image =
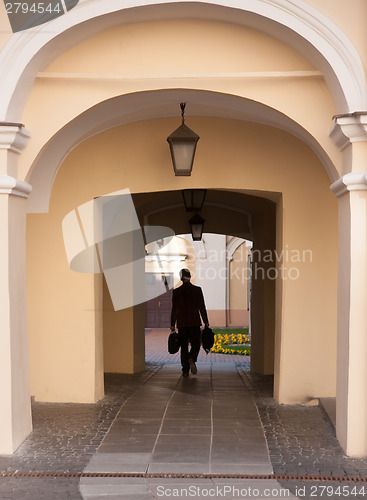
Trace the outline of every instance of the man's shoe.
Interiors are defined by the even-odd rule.
[[[197,368],[195,362],[191,359],[189,359],[189,363],[191,371],[192,374],[196,374],[197,372]]]
[[[183,377],[188,377],[189,376],[189,372],[183,372],[182,376],[183,374]]]

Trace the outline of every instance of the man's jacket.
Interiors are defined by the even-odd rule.
[[[194,285],[189,282],[184,282],[181,286],[173,290],[172,301],[171,322],[171,326],[175,326],[177,320],[177,327],[202,326],[201,317],[204,323],[208,323],[208,319],[202,289],[199,287]]]

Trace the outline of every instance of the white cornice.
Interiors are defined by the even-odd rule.
[[[25,182],[8,175],[0,175],[0,194],[9,194],[26,198],[28,197],[32,190],[32,186]]]
[[[12,152],[19,154],[26,146],[32,134],[21,125],[14,124],[10,124],[2,125],[0,122],[0,149],[6,149]]]
[[[339,197],[348,192],[353,191],[358,191],[367,190],[367,172],[350,172],[339,179],[330,186],[330,188],[334,193],[338,197]]]
[[[360,142],[367,141],[367,112],[358,112],[347,115],[336,116],[334,123],[329,132],[329,135],[339,149],[342,150],[350,144],[356,142]]]

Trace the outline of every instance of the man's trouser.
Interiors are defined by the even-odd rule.
[[[201,335],[200,326],[194,326],[190,327],[179,327],[178,332],[180,340],[181,352],[181,356],[182,372],[190,372],[189,358],[196,362],[200,349],[201,343]],[[188,344],[191,344],[190,351]]]

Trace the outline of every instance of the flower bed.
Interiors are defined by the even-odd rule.
[[[214,344],[210,352],[216,353],[229,354],[243,355],[247,356],[251,355],[251,349],[250,340],[246,334],[242,333],[216,333],[216,330],[214,330],[215,335]]]

